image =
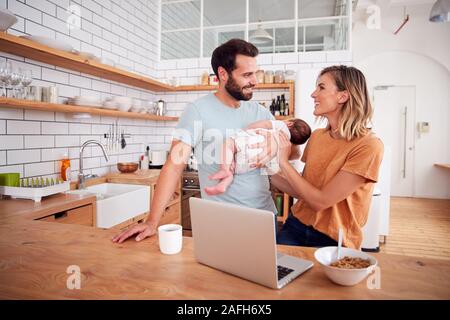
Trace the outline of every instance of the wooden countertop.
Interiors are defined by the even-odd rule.
[[[120,244],[113,244],[110,239],[117,231],[39,221],[23,220],[15,224],[0,224],[0,299],[208,299],[450,299],[450,261],[383,254],[373,254],[378,259],[381,270],[381,289],[368,289],[365,281],[353,287],[345,287],[334,284],[328,280],[317,262],[313,268],[280,290],[274,290],[233,276],[195,262],[192,239],[184,237],[183,251],[179,254],[171,256],[160,254],[156,236],[141,242],[130,240]],[[81,289],[70,290],[65,286],[69,276],[66,269],[72,265],[79,265],[81,272]],[[313,255],[315,249],[298,247],[279,246],[280,251],[315,261]]]
[[[95,196],[91,195],[92,196],[69,194],[59,193],[46,197],[44,197],[41,202],[35,202],[31,200],[23,199],[14,199],[0,200],[0,224],[18,220],[31,220],[40,218],[49,215],[73,208],[97,202]]]
[[[334,284],[327,278],[313,255],[315,248],[279,246],[279,251],[315,261],[314,267],[280,290],[273,290],[197,263],[194,255],[192,238],[185,237],[183,249],[180,254],[169,256],[160,253],[156,236],[138,243],[132,239],[121,244],[113,244],[110,239],[118,231],[99,229],[91,227],[34,220],[38,218],[71,208],[95,202],[95,197],[63,194],[46,197],[40,204],[27,200],[0,200],[0,299],[215,299],[428,299],[450,299],[450,261],[383,254],[373,254],[378,260],[381,270],[381,289],[367,289],[366,280],[353,287],[345,287]],[[107,177],[108,182],[115,179],[129,179],[131,183],[156,181],[160,170],[144,170],[131,174],[112,174]],[[81,271],[81,290],[69,290],[66,285],[68,277],[67,268],[73,265],[79,266]]]

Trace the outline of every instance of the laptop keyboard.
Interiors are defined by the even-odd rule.
[[[278,280],[280,280],[295,270],[289,268],[278,265],[277,264],[278,274]]]

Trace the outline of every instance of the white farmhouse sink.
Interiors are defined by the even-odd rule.
[[[109,228],[149,211],[150,201],[150,187],[143,185],[126,184],[105,183],[86,187],[85,189],[68,191],[67,193],[84,195],[95,194],[97,198],[96,205],[96,227],[101,228]]]

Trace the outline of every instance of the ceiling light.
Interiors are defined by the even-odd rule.
[[[432,22],[449,22],[450,20],[450,0],[438,0],[433,6],[431,10],[429,20]]]
[[[273,40],[273,38],[268,32],[263,29],[261,25],[258,25],[257,29],[249,36],[249,40],[254,44],[265,44]]]

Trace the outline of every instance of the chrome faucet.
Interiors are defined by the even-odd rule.
[[[79,163],[78,184],[78,189],[84,189],[85,187],[84,182],[85,184],[86,177],[88,177],[83,174],[83,152],[85,147],[90,144],[95,144],[99,146],[102,150],[106,161],[109,161],[109,158],[104,147],[99,141],[95,140],[89,140],[85,142],[84,142],[80,149]]]

